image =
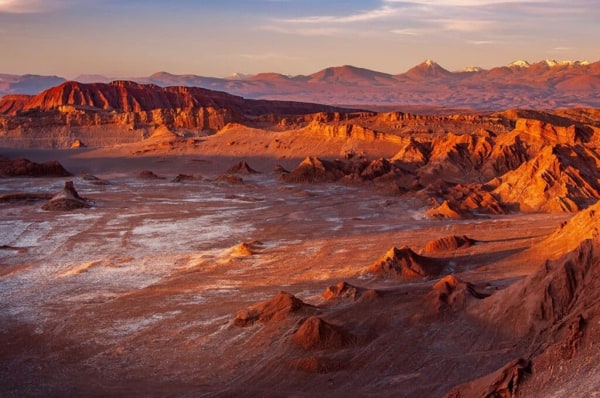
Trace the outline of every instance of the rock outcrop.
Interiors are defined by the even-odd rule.
[[[331,161],[322,160],[317,157],[307,157],[293,170],[290,173],[284,174],[280,177],[286,182],[299,183],[335,182],[344,176],[341,165]]]
[[[67,177],[72,175],[57,161],[49,161],[42,163],[33,162],[27,159],[13,159],[13,160],[0,156],[0,177]]]
[[[472,239],[465,235],[455,236],[457,235],[452,235],[433,240],[426,243],[423,249],[425,253],[435,253],[453,251],[460,249],[467,248],[477,243],[477,240]]]
[[[461,310],[473,299],[483,299],[492,295],[483,289],[479,288],[472,284],[464,281],[453,275],[448,275],[434,284],[430,293],[426,296],[425,300],[428,304],[428,310],[435,314],[439,314],[448,311],[455,312]]]
[[[409,247],[405,246],[401,248],[394,247],[374,263],[368,267],[367,272],[376,276],[386,278],[404,280],[408,280],[431,277],[439,275],[447,265],[445,261],[439,259],[422,256],[416,253]]]
[[[584,241],[588,239],[597,239],[600,235],[600,200],[598,202],[584,210],[580,211],[567,221],[558,226],[555,231],[539,243],[531,248],[532,251],[539,251],[543,250],[549,258],[557,258],[574,250]]]
[[[234,323],[237,326],[248,326],[258,322],[266,323],[272,321],[281,321],[286,319],[292,315],[304,315],[315,314],[317,311],[316,307],[305,303],[291,294],[286,292],[281,291],[274,297],[270,300],[256,305],[244,310],[238,311],[235,318]]]
[[[150,170],[141,170],[137,175],[138,178],[143,179],[151,180],[164,179],[164,178],[157,175],[157,174]]]
[[[454,388],[446,396],[446,398],[468,398],[491,397],[504,397],[509,398],[516,397],[520,387],[527,375],[531,373],[531,362],[522,358],[516,358],[497,371],[468,383]]]
[[[586,207],[600,199],[600,172],[596,166],[600,163],[600,156],[592,150],[579,146],[557,146],[544,146],[538,155],[523,164],[518,168],[505,174],[493,183],[496,187],[492,193],[505,203],[518,205],[520,211],[574,212]]]
[[[249,165],[246,161],[242,160],[228,169],[226,174],[257,174],[258,172]]]
[[[62,192],[59,193],[54,196],[42,206],[42,209],[48,211],[66,211],[91,207],[87,200],[81,197],[75,189],[72,181],[67,181]]]
[[[356,337],[346,331],[341,327],[327,322],[316,316],[311,316],[304,321],[299,328],[295,331],[291,337],[292,342],[296,345],[305,350],[338,349],[352,344],[357,341]]]
[[[343,301],[347,300],[352,301],[376,299],[380,295],[376,290],[363,288],[355,286],[344,281],[334,285],[330,286],[326,288],[325,292],[323,292],[321,296],[328,301]]]

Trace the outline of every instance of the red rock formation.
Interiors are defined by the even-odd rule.
[[[464,308],[471,299],[482,299],[491,295],[470,283],[462,280],[452,275],[448,275],[434,284],[432,290],[424,299],[428,304],[429,310],[434,314],[438,314],[447,311],[451,311],[455,312]]]
[[[334,349],[338,349],[356,342],[356,337],[345,331],[340,327],[329,323],[316,316],[311,316],[304,321],[298,329],[291,337],[293,343],[305,350]]]
[[[429,183],[440,177],[439,174],[442,173],[448,181],[465,182],[481,176],[481,170],[485,162],[489,157],[493,147],[493,142],[490,136],[481,136],[473,134],[468,134],[456,135],[451,133],[439,138],[434,138],[431,142],[431,151],[428,155],[428,163],[419,169],[418,174],[422,182]]]
[[[467,219],[473,217],[472,213],[465,211],[461,209],[458,210],[454,208],[454,205],[451,205],[448,200],[444,200],[441,204],[432,208],[427,210],[426,213],[427,216],[433,219]]]
[[[201,180],[201,178],[196,177],[192,175],[184,174],[179,174],[171,181],[176,182],[194,181]]]
[[[67,82],[42,92],[26,101],[22,97],[18,102],[24,105],[20,108],[13,106],[13,111],[27,112],[32,110],[43,112],[58,110],[65,112],[76,109],[113,111],[121,113],[131,112],[135,113],[151,111],[156,109],[171,110],[214,109],[227,109],[236,114],[257,116],[263,114],[303,114],[314,113],[325,110],[333,110],[337,108],[307,103],[269,101],[265,100],[247,100],[241,97],[221,92],[195,87],[161,87],[154,85],[146,85],[128,81],[115,81],[110,83],[98,83],[84,84],[76,82]]]
[[[273,299],[256,305],[244,310],[238,311],[234,323],[237,326],[247,326],[259,322],[280,321],[286,319],[292,314],[314,314],[318,310],[314,307],[305,303],[291,294],[281,291]]]
[[[342,300],[346,300],[355,301],[360,300],[371,299],[376,298],[379,294],[376,290],[363,288],[352,285],[346,282],[341,282],[337,284],[327,287],[325,291],[322,295],[324,299],[329,301]]]
[[[376,178],[380,177],[392,171],[392,166],[390,162],[386,159],[381,159],[375,160],[369,163],[367,167],[363,169],[360,173],[361,178],[368,180],[372,180]]]
[[[72,176],[58,161],[49,161],[42,163],[36,163],[26,159],[17,159],[11,160],[0,156],[0,177],[61,177]]]
[[[75,149],[85,147],[87,146],[78,139],[77,139],[71,144],[70,148],[73,149]]]
[[[390,250],[373,264],[367,268],[367,272],[380,277],[395,279],[406,280],[436,276],[440,274],[447,264],[444,261],[419,255],[406,246],[399,249],[395,247]]]
[[[489,191],[489,187],[479,184],[457,185],[449,187],[444,184],[437,184],[429,187],[429,194],[442,199],[442,203],[427,211],[427,215],[432,218],[447,218],[452,219],[471,218],[481,214],[504,214],[506,205],[501,202]]]
[[[164,177],[160,177],[152,171],[150,170],[143,170],[138,173],[137,177],[143,179],[153,180],[160,179],[164,179]]]
[[[527,375],[531,373],[531,362],[522,358],[518,358],[510,362],[497,371],[468,383],[454,388],[446,396],[446,398],[474,398],[491,397],[512,398],[517,396],[518,391]]]
[[[586,207],[600,198],[600,173],[595,165],[600,164],[600,156],[594,151],[581,146],[557,146],[545,146],[536,157],[525,163],[515,170],[509,172],[491,184],[496,186],[493,192],[501,201],[518,205],[520,211],[571,212],[576,211]]]
[[[455,251],[455,250],[469,247],[477,243],[477,241],[468,237],[465,235],[458,236],[452,235],[454,236],[448,236],[430,241],[425,244],[424,249],[424,253],[434,253],[451,251]]]
[[[260,123],[265,121],[275,124],[284,119],[284,115],[306,115],[319,112],[344,110],[326,105],[285,101],[249,100],[222,92],[193,87],[162,87],[125,81],[116,81],[111,83],[99,83],[85,84],[74,82],[67,82],[47,90],[33,97],[13,97],[0,100],[0,108],[5,116],[0,117],[0,130],[6,131],[6,143],[13,141],[27,147],[33,144],[48,147],[67,147],[76,139],[84,140],[89,146],[106,145],[104,141],[88,133],[86,129],[79,131],[80,136],[73,136],[72,127],[106,127],[96,133],[106,133],[107,128],[119,131],[122,140],[114,143],[137,141],[148,131],[152,131],[157,126],[165,126],[171,129],[190,129],[205,132],[215,132],[232,122]]]
[[[243,242],[235,246],[231,251],[231,255],[235,257],[249,257],[254,255],[260,252],[260,250],[263,246],[262,242],[258,241],[253,241],[251,242]]]
[[[242,160],[227,170],[227,174],[254,174],[259,173],[251,167],[249,165],[245,160]]]
[[[52,197],[49,201],[42,205],[42,209],[48,211],[65,211],[91,207],[87,200],[81,197],[75,189],[72,181],[66,181],[63,191]]]
[[[280,177],[286,182],[301,183],[332,182],[341,178],[344,174],[339,164],[326,160],[322,160],[317,157],[307,157],[293,170],[289,174],[285,174]]]
[[[404,165],[408,165],[413,166],[414,169],[424,165],[428,162],[431,151],[431,143],[427,141],[419,141],[413,138],[409,138],[403,144],[400,150],[392,157],[391,162],[400,162]]]
[[[31,100],[32,96],[28,95],[6,95],[0,99],[0,114],[13,115],[17,112],[23,109],[30,100]]]

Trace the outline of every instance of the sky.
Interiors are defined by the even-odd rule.
[[[100,74],[111,77],[139,77],[162,71],[173,73],[223,77],[233,73],[254,74],[261,72],[274,72],[292,75],[309,74],[331,66],[351,65],[394,74],[402,73],[426,59],[432,59],[448,70],[459,70],[469,66],[488,68],[507,64],[518,59],[534,62],[546,59],[600,61],[600,2],[596,0],[344,0],[94,0],[0,0],[0,73],[57,75],[70,78],[83,74]]]

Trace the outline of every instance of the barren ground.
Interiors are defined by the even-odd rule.
[[[391,196],[366,187],[334,184],[299,185],[282,183],[271,170],[277,162],[291,168],[299,159],[248,157],[250,150],[224,158],[186,153],[129,157],[126,150],[80,151],[5,151],[4,155],[25,155],[32,160],[57,159],[74,173],[85,171],[111,182],[107,185],[95,185],[79,176],[73,178],[79,194],[95,202],[93,208],[63,213],[41,211],[39,203],[0,203],[0,283],[0,383],[3,396],[394,396],[441,396],[457,385],[494,371],[523,352],[519,342],[464,315],[431,316],[424,298],[436,280],[405,282],[378,279],[366,273],[366,268],[392,247],[408,245],[417,252],[430,240],[450,235],[467,235],[481,243],[443,255],[452,269],[446,270],[493,293],[535,269],[547,256],[527,250],[572,215],[516,214],[475,220],[437,221],[424,218],[425,203],[413,196]],[[358,343],[337,350],[323,349],[308,353],[290,343],[289,336],[297,327],[298,318],[240,328],[232,324],[237,311],[269,299],[282,289],[319,308],[323,318],[362,337]],[[375,302],[326,304],[321,296],[326,287],[342,281],[383,292]],[[58,192],[66,179],[24,179],[2,179],[0,192]],[[243,185],[209,180],[224,172],[235,160],[245,159],[262,174],[242,175]],[[313,373],[296,364],[313,359],[329,364]],[[135,177],[142,169],[149,169],[166,179],[144,180]],[[207,178],[177,183],[171,180],[180,172]],[[252,243],[253,255],[236,249],[243,242]]]

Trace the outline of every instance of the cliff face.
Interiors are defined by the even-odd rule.
[[[127,81],[115,81],[110,83],[100,83],[84,84],[76,82],[67,82],[47,90],[33,97],[22,97],[19,102],[15,103],[14,96],[3,98],[0,102],[0,110],[7,108],[6,102],[12,103],[13,107],[1,113],[12,115],[34,111],[39,112],[46,112],[56,110],[67,111],[71,109],[76,109],[88,111],[106,111],[119,113],[146,112],[158,109],[167,110],[190,110],[202,108],[227,109],[234,113],[249,116],[255,116],[272,113],[294,115],[336,110],[335,107],[314,104],[285,101],[250,100],[223,92],[209,90],[196,87],[161,87],[151,84],[145,85]]]
[[[0,98],[0,114],[4,114],[9,115],[14,114],[19,111],[23,109],[27,103],[31,100],[32,96],[26,95],[8,95]]]
[[[193,87],[162,87],[125,81],[116,81],[111,83],[83,84],[75,82],[67,82],[47,90],[35,96],[7,96],[0,99],[0,132],[3,144],[11,146],[56,147],[69,146],[72,139],[84,139],[88,142],[103,145],[135,141],[145,137],[157,126],[165,126],[171,129],[185,129],[197,132],[215,132],[232,122],[243,123],[260,120],[278,123],[287,115],[302,117],[311,113],[340,111],[341,109],[323,105],[283,101],[249,100],[222,92]],[[105,140],[95,134],[114,135],[112,139]],[[99,127],[105,127],[104,132],[99,131]]]

